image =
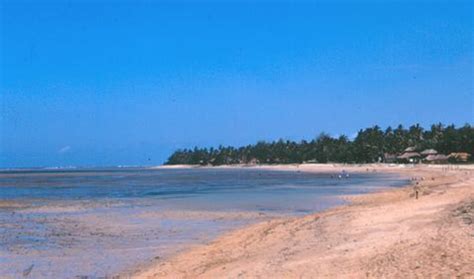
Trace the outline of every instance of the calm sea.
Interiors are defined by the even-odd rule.
[[[189,209],[212,210],[256,210],[295,213],[319,210],[338,202],[335,196],[364,193],[382,187],[396,187],[406,183],[396,176],[376,173],[342,175],[342,179],[338,178],[339,173],[318,174],[301,172],[246,169],[126,169],[111,169],[54,171],[50,170],[32,171],[18,171],[0,172],[0,200],[32,200],[38,203],[50,201],[89,200],[150,201],[159,205]]]

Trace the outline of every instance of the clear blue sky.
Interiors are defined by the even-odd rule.
[[[384,3],[355,1],[274,3],[270,2],[183,2],[176,4],[155,1],[114,4],[110,1],[0,1],[1,17],[0,50],[0,167],[114,165],[161,164],[175,148],[199,146],[240,145],[279,138],[299,140],[313,138],[322,131],[335,135],[344,134],[351,136],[359,129],[377,124],[382,126],[419,123],[425,126],[438,121],[460,125],[474,122],[473,70],[474,2],[441,1],[405,1]]]

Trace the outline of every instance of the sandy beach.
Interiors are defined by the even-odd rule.
[[[470,166],[397,166],[371,165],[353,166],[331,165],[292,165],[288,166],[263,166],[258,168],[293,171],[326,172],[344,169],[351,172],[374,172],[395,173],[412,179],[411,185],[401,188],[348,197],[352,204],[301,217],[281,218],[264,221],[226,234],[207,244],[193,247],[170,258],[159,259],[137,273],[134,278],[403,278],[451,278],[455,277],[472,278],[474,274],[474,169]],[[418,200],[414,195],[418,189]]]

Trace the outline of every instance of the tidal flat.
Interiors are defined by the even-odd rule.
[[[206,244],[227,232],[265,221],[292,216],[302,216],[346,203],[341,196],[365,193],[389,187],[399,187],[407,182],[394,174],[346,172],[344,177],[339,178],[342,168],[322,173],[250,168],[114,169],[4,171],[0,173],[0,274],[2,278],[17,278],[24,275],[33,278],[72,278],[81,277],[94,278],[120,275],[127,277],[156,261],[167,259],[196,245]]]

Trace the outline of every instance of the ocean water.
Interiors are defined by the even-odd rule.
[[[0,202],[14,202],[15,206],[0,206],[0,278],[19,278],[31,267],[30,278],[74,278],[78,276],[98,277],[133,272],[140,263],[168,256],[191,244],[205,242],[230,229],[280,216],[300,215],[322,210],[343,203],[339,196],[364,193],[387,187],[396,187],[406,184],[405,180],[393,175],[377,173],[345,174],[340,180],[337,173],[319,174],[289,171],[274,171],[254,169],[230,169],[210,168],[188,169],[167,169],[113,168],[107,169],[0,171]]]
[[[319,174],[302,172],[261,170],[255,169],[214,169],[210,168],[194,169],[117,169],[75,170],[53,171],[49,170],[0,172],[0,200],[32,200],[37,204],[51,201],[112,200],[125,202],[144,201],[153,202],[164,207],[191,209],[220,210],[249,210],[272,211],[289,213],[308,212],[325,208],[334,202],[341,203],[334,198],[339,195],[356,194],[372,191],[381,187],[396,187],[406,183],[397,176],[378,173],[350,174],[348,178],[338,179],[339,173],[331,173]],[[328,205],[326,200],[331,200]]]

